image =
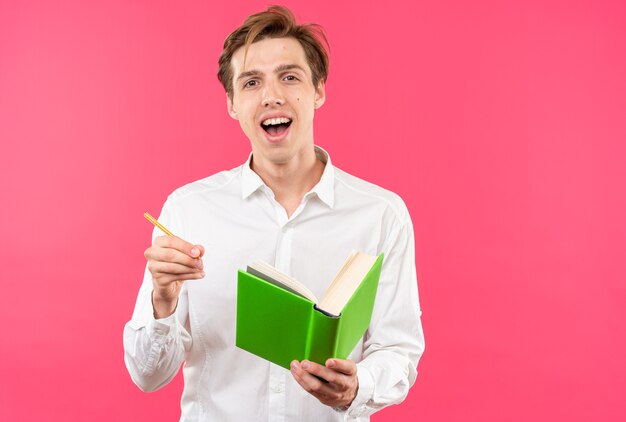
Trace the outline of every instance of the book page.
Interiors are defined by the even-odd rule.
[[[327,290],[318,307],[334,315],[340,315],[343,308],[350,299],[356,290],[376,261],[378,257],[368,255],[360,252],[356,252],[350,255]]]
[[[353,250],[346,259],[339,270],[337,272],[329,285],[325,291],[322,300],[332,294],[331,292],[335,289],[339,281],[350,267],[355,258],[359,252]]]
[[[262,260],[258,259],[248,266],[248,273],[252,274],[268,282],[305,298],[316,304],[319,301],[316,297],[307,287],[297,280],[281,272],[271,265]]]

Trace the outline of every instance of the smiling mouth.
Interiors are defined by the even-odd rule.
[[[261,126],[265,131],[267,133],[271,136],[277,136],[282,134],[288,129],[292,122],[289,118],[282,117],[280,118],[273,118],[264,120],[261,124]]]

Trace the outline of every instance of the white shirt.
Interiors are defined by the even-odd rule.
[[[152,280],[147,268],[132,318],[124,328],[125,363],[134,382],[144,391],[154,391],[166,385],[175,375],[183,362],[184,384],[181,421],[367,421],[372,413],[388,405],[402,402],[416,377],[416,367],[424,348],[414,260],[414,240],[411,220],[405,205],[397,195],[333,167],[326,152],[316,146],[316,154],[326,165],[320,181],[304,197],[296,211],[288,218],[284,209],[274,198],[274,194],[250,168],[250,157],[244,165],[189,184],[171,193],[158,220],[179,237],[205,247],[204,264],[206,275],[204,279],[185,282],[174,315],[155,321],[151,302]],[[298,385],[289,371],[235,346],[237,272],[259,257],[304,283],[319,298],[351,250],[358,250],[373,255],[385,254],[378,290],[370,326],[349,357],[357,363],[358,393],[349,410],[342,412],[322,404]],[[155,228],[153,238],[163,234]]]

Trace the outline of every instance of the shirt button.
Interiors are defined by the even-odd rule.
[[[281,382],[280,384],[276,384],[273,389],[274,392],[277,393],[282,393],[284,390],[284,386]]]

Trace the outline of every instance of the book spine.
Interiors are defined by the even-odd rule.
[[[336,350],[338,329],[341,316],[337,317],[326,315],[315,309],[312,313],[307,339],[306,354],[305,352],[306,359],[324,365],[327,359],[334,357]]]

